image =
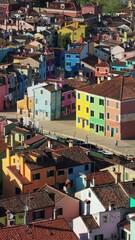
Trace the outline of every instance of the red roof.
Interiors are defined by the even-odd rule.
[[[7,167],[10,171],[18,180],[18,182],[19,180],[21,184],[26,185],[31,184],[31,182],[25,177],[21,175],[19,170],[16,169],[16,166],[9,166],[11,167]]]
[[[111,183],[115,183],[115,181],[114,177],[110,174],[108,170],[104,170],[106,171],[103,171],[99,172],[101,171],[94,173],[89,174],[85,175],[87,176],[87,181],[88,181],[92,182],[94,178],[95,180],[95,185],[97,186],[106,184]]]
[[[56,220],[42,221],[34,223],[29,224],[28,226],[26,225],[17,226],[9,227],[4,228],[0,229],[0,239],[6,239],[23,240],[21,239],[30,240],[64,240],[77,240],[79,239],[75,234],[71,228],[68,224],[65,219],[58,219]]]
[[[37,142],[42,140],[46,138],[45,137],[41,135],[36,135],[38,136],[35,136],[29,139],[24,141],[23,144],[31,145],[32,144],[37,143]]]
[[[125,220],[120,223],[119,224],[120,228],[121,226],[122,228],[127,230],[130,231],[130,222],[129,222],[126,220]]]

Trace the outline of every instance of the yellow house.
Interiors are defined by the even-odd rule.
[[[86,24],[81,24],[78,22],[74,22],[68,25],[65,25],[65,26],[57,30],[59,36],[61,33],[61,35],[70,34],[70,39],[72,43],[77,42],[81,41],[80,40],[80,38],[82,35],[85,39],[86,31]]]
[[[17,117],[18,119],[22,117],[33,119],[33,114],[34,102],[34,98],[33,96],[29,97],[28,98],[28,94],[25,94],[24,97],[24,99],[17,101]]]
[[[86,130],[89,130],[90,129],[89,125],[90,115],[90,99],[89,101],[90,97],[88,93],[87,95],[86,92],[81,91],[77,90],[76,93],[76,127],[82,129],[82,128]]]

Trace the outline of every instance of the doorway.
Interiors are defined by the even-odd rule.
[[[114,137],[114,128],[111,128],[111,137]]]

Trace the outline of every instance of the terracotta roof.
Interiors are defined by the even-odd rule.
[[[60,149],[65,148],[66,144],[67,143],[62,143],[56,140],[49,138],[47,138],[43,144],[37,149],[41,150],[45,150],[47,147],[49,150],[48,143],[49,141],[50,143],[50,145],[51,149],[55,150],[59,150]]]
[[[125,191],[128,195],[130,197],[131,197],[135,198],[135,180],[132,181],[122,182],[120,184]]]
[[[10,166],[8,167],[7,167],[10,171],[19,181],[22,185],[27,185],[32,183],[25,177],[21,175],[19,170],[16,169],[16,166]]]
[[[24,159],[25,157],[25,162],[28,167],[31,171],[34,170],[45,168],[49,167],[54,166],[54,160],[50,157],[49,156],[46,152],[41,150],[35,149],[36,150],[31,150],[27,153],[25,153]],[[35,156],[37,159],[37,161],[33,161],[31,157],[31,156]]]
[[[105,208],[106,209],[108,210],[110,204],[112,203],[114,206],[114,208],[128,208],[129,206],[129,197],[127,195],[118,184],[112,184],[110,185],[106,185],[98,187],[93,188],[93,190],[96,195]]]
[[[81,217],[88,230],[91,230],[99,228],[99,226],[92,215],[85,215]]]
[[[49,84],[47,85],[42,87],[45,89],[49,91],[50,92],[55,92],[56,91],[55,88],[55,84]],[[58,90],[60,90],[60,87],[58,85]]]
[[[43,140],[44,138],[45,140],[45,137],[41,135],[36,135],[38,136],[35,136],[29,139],[24,141],[23,144],[30,145],[31,145],[38,142],[39,141]]]
[[[88,57],[81,60],[81,62],[83,62],[94,67],[96,66],[94,65],[98,63],[98,58],[97,57],[93,55],[89,55]]]
[[[8,210],[13,213],[19,213],[24,212],[24,207],[26,204],[27,201],[29,206],[29,211],[31,211],[48,207],[54,206],[54,201],[50,198],[49,194],[45,191],[36,192],[38,191],[27,194],[16,195],[15,197],[14,197],[2,199],[0,201],[0,206],[1,210],[0,213],[0,217],[4,216],[6,215],[6,211]]]
[[[101,171],[94,173],[86,174],[87,181],[88,181],[92,182],[93,180],[94,178],[95,180],[95,185],[98,186],[107,184],[111,183],[115,183],[115,179],[114,178],[110,173],[108,170],[104,170],[106,171]]]
[[[64,149],[54,151],[56,152],[54,153],[58,153],[62,157],[61,161],[58,161],[57,166],[57,168],[64,168],[76,166],[84,164],[87,164],[91,162],[91,161],[88,157],[84,152],[84,151],[81,147],[77,146],[72,146],[74,147],[68,147]]]
[[[86,92],[92,94],[100,96],[102,96],[118,100],[123,100],[134,99],[135,97],[135,79],[131,77],[116,77],[109,81],[104,81],[100,84],[87,86],[85,87],[80,88],[80,91]]]
[[[30,133],[30,130],[29,130],[25,128],[22,128],[17,126],[11,131],[13,132],[22,134],[29,133]]]
[[[80,54],[84,46],[84,45],[78,47],[72,48],[68,51],[67,50],[66,54]]]
[[[111,63],[112,68],[114,66],[120,66],[124,67],[125,66],[126,68],[126,62],[119,61],[115,61]]]
[[[62,192],[46,184],[37,191],[41,192],[39,191],[45,191],[50,194],[53,194],[51,193],[55,194],[54,201],[56,203],[63,199],[64,197],[65,199],[66,194],[65,194]]]
[[[8,144],[4,142],[6,141],[2,138],[0,138],[0,154],[6,151],[7,145]]]
[[[104,61],[100,62],[102,63],[96,64],[96,67],[109,67],[109,64],[106,62],[102,62]]]
[[[127,230],[130,231],[130,222],[129,222],[126,220],[123,221],[118,224],[119,227],[123,227],[122,228]]]
[[[63,240],[61,239],[68,240],[79,240],[65,219],[56,219],[58,220],[40,221],[35,223],[35,222],[32,223],[27,226],[28,225],[13,226],[0,229],[0,239],[9,239],[22,240],[22,239],[29,240],[33,240],[31,239],[38,240]]]

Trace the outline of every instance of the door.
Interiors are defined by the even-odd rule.
[[[85,121],[86,120],[82,119],[82,128],[86,127],[85,126]]]
[[[114,137],[114,128],[111,128],[111,137]]]
[[[96,133],[98,133],[98,125],[96,123]]]

